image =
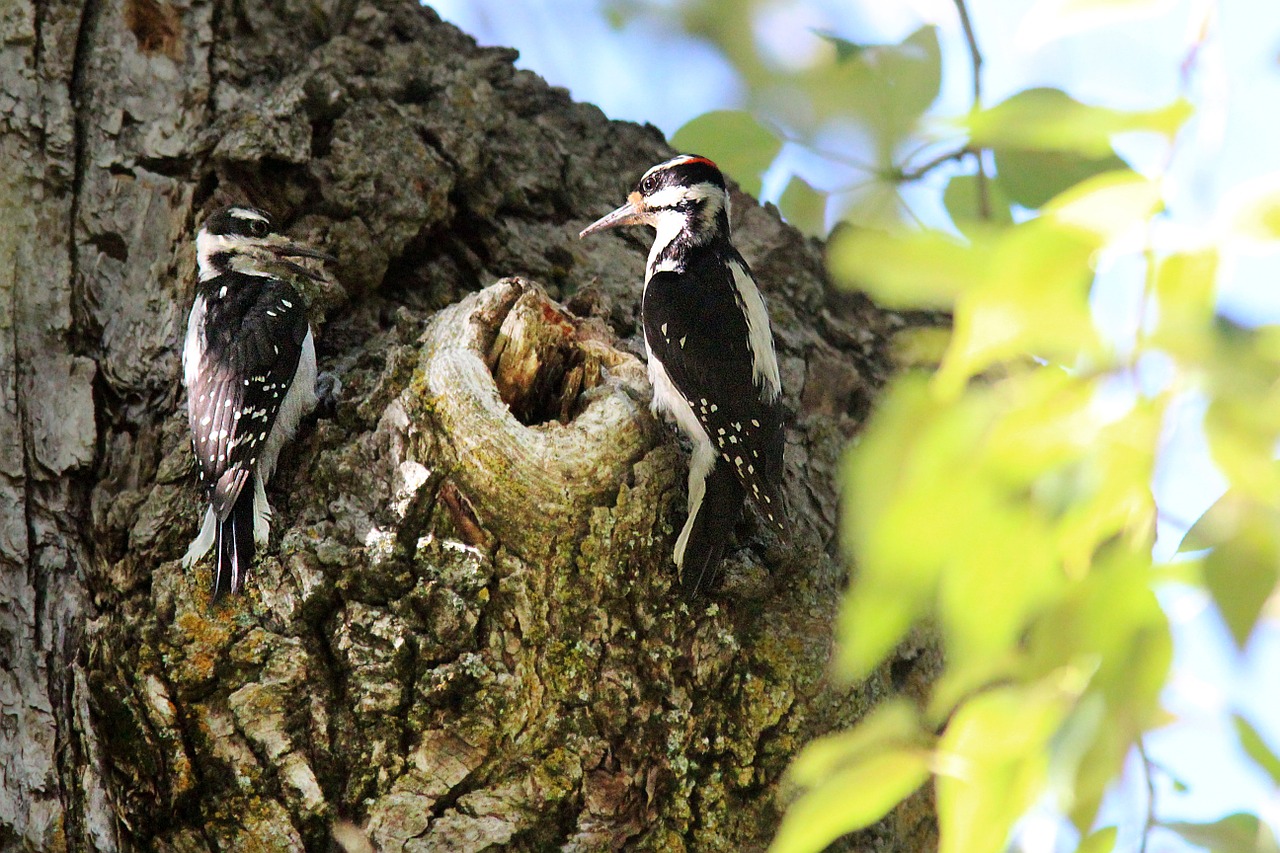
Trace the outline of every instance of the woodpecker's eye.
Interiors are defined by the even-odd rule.
[[[640,185],[640,189],[642,193],[647,195],[656,189],[657,181],[656,176],[650,175],[643,179]]]
[[[261,220],[253,220],[250,222],[249,229],[251,234],[256,237],[266,237],[269,229],[267,223]]]

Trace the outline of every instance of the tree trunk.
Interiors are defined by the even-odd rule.
[[[888,370],[884,342],[895,321],[860,298],[831,295],[819,250],[745,196],[735,196],[735,233],[771,304],[789,409],[786,494],[799,535],[785,549],[748,516],[713,597],[689,602],[676,586],[670,551],[684,514],[685,451],[649,412],[637,316],[646,234],[577,241],[576,231],[622,198],[636,176],[671,153],[655,130],[615,122],[511,65],[514,51],[482,48],[409,0],[240,3],[197,0],[10,0],[0,16],[0,849],[13,850],[329,849],[334,829],[386,849],[757,849],[768,842],[786,800],[779,780],[791,756],[812,736],[851,722],[886,691],[917,688],[937,662],[910,649],[863,686],[828,679],[834,619],[845,576],[835,551],[837,462]],[[194,281],[193,231],[213,207],[242,200],[275,212],[293,234],[340,256],[332,281],[309,289],[321,365],[345,383],[336,417],[303,429],[271,486],[273,536],[241,597],[211,609],[207,563],[184,573],[179,560],[201,516],[181,395],[179,348]],[[919,850],[933,832],[920,800],[853,842],[859,848]]]

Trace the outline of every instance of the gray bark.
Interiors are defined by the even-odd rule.
[[[827,670],[844,571],[835,555],[837,463],[889,368],[884,344],[897,321],[860,298],[830,293],[819,249],[744,196],[735,196],[736,242],[757,271],[772,311],[789,408],[786,492],[799,535],[784,549],[748,517],[714,598],[690,603],[679,595],[669,554],[684,506],[684,451],[648,411],[636,305],[647,235],[612,235],[581,245],[575,232],[620,199],[636,175],[671,153],[655,130],[612,121],[512,66],[513,51],[483,48],[411,2],[9,0],[0,10],[0,702],[0,848],[8,850],[328,849],[336,825],[385,849],[757,849],[768,842],[786,799],[781,773],[803,742],[852,721],[887,691],[918,692],[937,664],[926,647],[908,649],[862,686],[833,682]],[[273,536],[243,596],[211,610],[207,566],[184,573],[179,560],[200,519],[180,390],[180,340],[194,280],[193,232],[208,210],[236,200],[263,206],[290,224],[290,233],[339,255],[332,281],[308,287],[322,365],[346,384],[336,418],[302,430],[271,487]],[[920,850],[933,837],[926,801],[918,798],[851,844],[861,849]]]

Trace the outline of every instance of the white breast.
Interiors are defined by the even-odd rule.
[[[668,246],[687,226],[687,219],[684,215],[674,211],[663,211],[655,217],[653,224],[656,232],[647,261],[645,283],[657,272],[681,270],[681,266],[675,258],[668,258],[659,263],[657,260],[659,256]]]
[[[276,420],[262,450],[258,470],[264,482],[269,480],[273,472],[280,452],[284,444],[292,438],[302,417],[311,412],[316,407],[315,385],[317,374],[317,366],[312,331],[308,329],[303,344],[297,368],[278,412]]]

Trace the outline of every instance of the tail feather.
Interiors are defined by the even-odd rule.
[[[230,513],[218,526],[217,539],[217,562],[214,573],[212,598],[215,603],[228,593],[235,594],[241,589],[255,554],[254,531],[255,524],[254,509],[254,489],[245,489],[239,496]]]
[[[199,534],[192,542],[183,558],[183,567],[189,569],[206,554],[215,543],[216,532],[218,527],[216,515],[210,506],[206,511]]]
[[[701,500],[690,508],[690,515],[677,543],[675,558],[684,592],[692,596],[713,579],[744,505],[746,492],[735,473],[728,466],[716,465],[706,474]]]

